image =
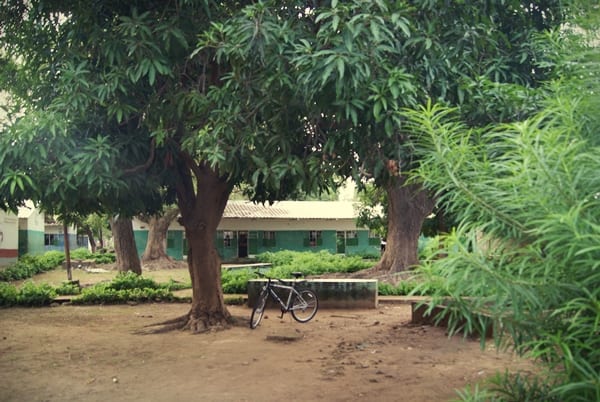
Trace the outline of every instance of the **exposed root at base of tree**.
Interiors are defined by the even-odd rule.
[[[224,315],[211,316],[207,319],[205,318],[193,317],[191,312],[182,316],[162,322],[150,324],[145,326],[140,330],[134,332],[137,334],[143,335],[158,334],[179,330],[189,331],[193,334],[208,333],[228,329],[234,326],[241,326],[246,327],[248,324],[248,317],[223,316]],[[209,316],[205,313],[204,317]],[[216,316],[221,316],[220,319]]]

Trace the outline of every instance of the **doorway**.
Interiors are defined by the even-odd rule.
[[[238,258],[243,258],[248,257],[248,232],[238,232]]]

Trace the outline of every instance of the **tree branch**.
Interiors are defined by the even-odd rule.
[[[150,152],[150,154],[148,158],[144,164],[133,167],[129,169],[125,169],[123,172],[124,176],[128,175],[132,175],[142,171],[145,171],[149,169],[153,162],[155,157],[156,143],[156,142],[155,138],[152,138],[150,145],[151,145]]]

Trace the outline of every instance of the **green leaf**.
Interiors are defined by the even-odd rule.
[[[336,61],[339,77],[340,80],[344,78],[345,66],[344,60],[340,57],[338,57]]]

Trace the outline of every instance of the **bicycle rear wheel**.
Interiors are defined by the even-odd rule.
[[[310,321],[315,315],[318,309],[318,300],[316,294],[312,291],[308,289],[304,289],[302,290],[298,290],[298,294],[294,298],[291,309],[291,314],[296,321],[303,323]]]
[[[263,316],[264,310],[266,305],[268,294],[267,289],[263,289],[260,294],[257,300],[254,308],[251,315],[250,324],[250,328],[255,329],[259,324]]]

